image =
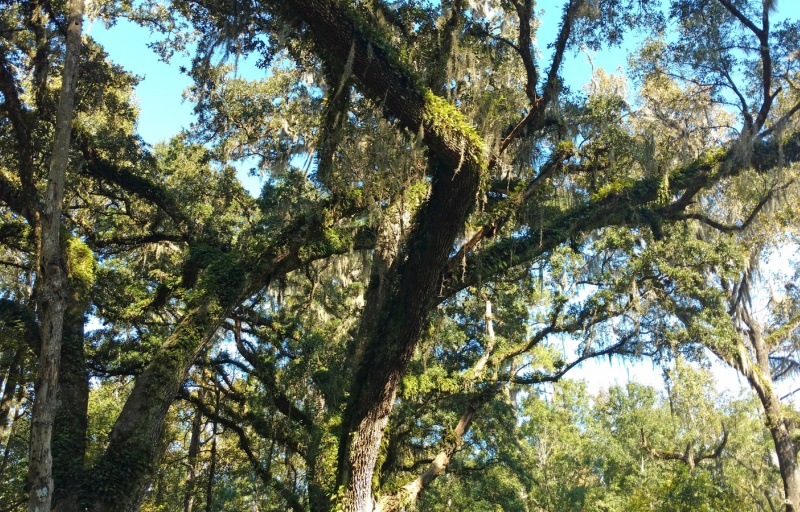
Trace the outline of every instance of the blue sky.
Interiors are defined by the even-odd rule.
[[[141,111],[138,123],[138,131],[149,144],[166,140],[175,135],[183,128],[188,128],[192,118],[192,105],[182,101],[182,92],[191,84],[191,80],[179,71],[176,63],[168,64],[160,61],[157,55],[146,46],[157,39],[148,29],[140,27],[123,19],[112,27],[106,28],[100,21],[95,21],[88,28],[89,34],[105,48],[113,62],[120,64],[127,70],[141,77],[141,81],[136,89],[136,94]]]
[[[182,99],[183,92],[192,81],[178,70],[181,65],[188,66],[189,58],[176,56],[169,64],[162,62],[156,54],[148,48],[147,44],[159,40],[159,35],[126,20],[121,20],[108,29],[102,22],[96,21],[88,25],[88,33],[104,47],[112,60],[143,79],[135,91],[141,111],[137,130],[149,144],[153,144],[168,139],[176,134],[183,128],[188,128],[193,119],[192,105]],[[566,81],[577,90],[591,78],[591,66],[585,53],[569,53],[563,67]],[[556,38],[561,9],[560,2],[555,2],[556,7],[549,9],[543,8],[544,15],[539,33],[539,45],[545,54],[540,64],[544,70],[549,63],[549,50],[545,47]],[[624,68],[627,57],[627,48],[617,48],[595,54],[592,59],[596,67],[602,67],[609,72],[614,72],[619,68]],[[244,70],[245,78],[258,78],[264,71],[240,62],[239,70]]]
[[[163,142],[178,134],[183,129],[189,129],[194,119],[191,103],[183,100],[183,93],[191,84],[190,78],[180,72],[180,67],[189,65],[191,57],[176,54],[169,63],[164,63],[147,45],[157,41],[161,36],[122,18],[109,28],[98,20],[87,24],[87,32],[106,49],[109,59],[142,78],[136,89],[136,97],[140,110],[137,131],[148,144]],[[562,1],[539,2],[539,12],[543,14],[539,35],[539,45],[543,53],[540,64],[544,73],[548,68],[551,51],[547,47],[557,36],[562,8]],[[565,80],[576,91],[591,79],[592,67],[586,53],[569,53],[566,57],[563,67]],[[627,50],[621,47],[591,55],[594,67],[602,67],[608,72],[615,72],[624,68],[627,58]],[[246,189],[253,195],[259,195],[262,183],[261,178],[249,175],[248,170],[255,166],[247,163],[238,163],[239,177]],[[237,71],[247,79],[260,79],[267,73],[244,59],[238,63]],[[554,4],[552,8],[542,7],[548,4]]]

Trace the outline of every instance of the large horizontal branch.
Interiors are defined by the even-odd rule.
[[[529,233],[525,236],[508,237],[467,258],[465,273],[447,273],[442,276],[443,284],[439,298],[442,302],[467,287],[472,286],[510,268],[530,262],[562,244],[603,227],[625,225],[655,225],[660,222],[685,219],[684,211],[698,193],[725,178],[737,175],[750,166],[762,171],[779,164],[774,155],[781,154],[788,163],[800,160],[800,132],[796,132],[781,140],[762,141],[754,145],[751,159],[743,158],[741,146],[745,142],[739,142],[724,150],[718,150],[672,172],[668,179],[669,193],[680,198],[665,206],[657,203],[662,192],[663,178],[656,176],[643,178],[628,187],[589,200],[564,211],[553,212],[540,231]]]

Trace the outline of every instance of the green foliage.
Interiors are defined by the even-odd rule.
[[[97,266],[96,260],[94,255],[90,248],[83,242],[76,238],[69,238],[66,242],[66,256],[68,276],[70,280],[73,289],[82,296],[86,296],[94,284],[96,276],[95,274]]]
[[[694,369],[686,363],[679,363],[674,374],[669,398],[660,395],[652,388],[631,384],[625,387],[614,386],[591,397],[582,383],[565,380],[549,390],[524,395],[519,408],[519,433],[483,447],[482,452],[494,452],[494,457],[487,461],[478,459],[476,451],[465,451],[458,462],[454,462],[447,477],[438,480],[420,505],[420,509],[444,510],[448,507],[482,510],[747,510],[766,505],[763,494],[752,491],[760,485],[775,486],[778,475],[768,461],[768,440],[759,435],[758,414],[753,400],[719,399],[711,393],[713,382],[707,371]],[[723,422],[730,437],[720,459],[702,461],[693,473],[683,462],[654,459],[641,448],[641,432],[645,432],[649,445],[683,452],[687,442],[694,444],[697,451],[713,449],[719,442]],[[763,460],[751,459],[754,464],[740,465],[741,457],[748,458],[750,453],[762,454]],[[704,423],[696,412],[713,421]],[[694,408],[695,416],[691,417],[686,407]]]
[[[798,375],[800,291],[796,288],[797,200],[798,123],[791,115],[798,99],[797,21],[773,23],[767,37],[772,73],[766,78],[762,40],[721,2],[703,0],[562,2],[563,39],[545,40],[545,19],[533,2],[232,1],[149,2],[92,2],[91,11],[112,25],[121,15],[156,31],[154,47],[164,59],[195,52],[185,70],[194,83],[185,96],[195,107],[196,121],[187,132],[150,147],[136,135],[135,77],[114,63],[96,42],[84,37],[64,224],[65,263],[73,290],[69,312],[87,317],[83,367],[64,377],[64,388],[88,393],[86,469],[94,478],[84,491],[87,504],[121,507],[143,491],[142,511],[181,510],[191,498],[194,510],[344,509],[350,465],[345,447],[354,440],[360,397],[381,396],[376,465],[371,484],[374,497],[425,510],[765,510],[783,500],[767,426],[796,424],[797,414],[784,406],[765,424],[754,399],[719,394],[705,364],[709,350],[772,393],[776,381]],[[62,3],[15,2],[0,8],[0,378],[0,503],[15,503],[24,484],[36,345],[37,214],[41,207],[60,78]],[[601,357],[651,358],[666,370],[667,393],[634,383],[593,393],[563,375],[583,360]],[[629,31],[643,32],[626,71],[596,69],[584,88],[566,79],[576,49],[619,45]],[[445,159],[449,176],[474,172],[481,185],[475,197],[441,197],[431,181]],[[442,218],[423,241],[417,237],[425,212],[442,206],[468,209],[468,219]],[[417,496],[402,493],[435,461],[444,461],[441,474]],[[757,28],[774,3],[732,2]],[[259,198],[246,193],[236,174],[247,169],[265,180]],[[663,454],[710,453],[721,443],[723,427],[729,436],[720,454],[689,464]],[[408,269],[408,259],[428,252],[439,246],[439,258]],[[364,49],[366,63],[337,53],[337,46]],[[773,257],[788,260],[784,271],[758,273]],[[364,374],[384,378],[371,390],[360,389]],[[759,352],[749,334],[762,331],[767,353]],[[417,272],[436,289],[414,290]],[[239,63],[256,61],[261,77]],[[111,444],[114,428],[126,443]],[[402,352],[394,368],[381,365]]]

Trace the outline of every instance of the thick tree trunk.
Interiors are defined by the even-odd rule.
[[[65,57],[61,91],[57,113],[53,149],[43,215],[41,246],[40,272],[36,289],[41,333],[39,364],[31,422],[30,453],[28,478],[30,487],[28,511],[33,512],[50,512],[53,490],[51,442],[56,405],[56,391],[60,358],[63,318],[68,285],[60,238],[62,204],[64,193],[66,172],[68,165],[75,90],[83,20],[83,0],[70,0],[68,6],[68,16]]]
[[[83,509],[81,505],[81,491],[85,481],[85,464],[88,402],[89,396],[89,376],[85,366],[84,347],[84,332],[85,318],[82,301],[73,299],[65,315],[57,394],[57,407],[52,446],[53,454],[53,477],[55,485],[54,507],[57,512],[77,512]]]
[[[412,131],[422,133],[429,150],[429,174],[432,184],[430,196],[418,212],[406,242],[387,273],[389,291],[384,299],[367,303],[363,312],[364,319],[378,319],[365,337],[364,354],[350,390],[350,401],[344,414],[338,459],[337,493],[342,498],[337,505],[346,511],[369,511],[373,509],[372,480],[380,445],[399,383],[416,346],[421,330],[434,306],[442,272],[458,236],[462,233],[467,214],[475,203],[481,174],[486,171],[488,163],[483,142],[460,113],[443,99],[436,97],[384,47],[373,27],[364,30],[340,3],[329,0],[293,0],[289,2],[270,2],[286,20],[306,25],[321,54],[341,64],[346,62],[365,93]]]
[[[796,454],[793,440],[782,411],[782,406],[774,393],[767,397],[760,397],[765,411],[765,421],[772,437],[774,442],[781,476],[784,486],[786,512],[800,512],[800,486]]]
[[[367,339],[367,344],[350,392],[351,399],[345,412],[342,437],[340,444],[338,485],[345,490],[341,505],[344,511],[369,511],[373,510],[372,480],[383,435],[401,378],[410,360],[422,329],[434,305],[440,277],[457,237],[462,231],[466,216],[476,197],[479,173],[476,167],[457,170],[431,156],[434,179],[429,199],[419,211],[403,252],[389,269],[388,281],[391,287],[385,299],[366,304],[364,314],[366,318],[379,317]]]
[[[773,383],[769,361],[769,348],[761,333],[760,326],[746,314],[745,318],[750,328],[749,335],[756,357],[756,367],[748,366],[744,361],[744,354],[740,354],[741,366],[746,371],[744,374],[756,392],[764,410],[766,425],[770,432],[774,442],[780,471],[784,486],[786,512],[800,512],[800,476],[798,472],[796,451],[788,422],[779,399],[774,392]]]
[[[135,510],[160,456],[162,426],[169,408],[186,376],[188,370],[199,352],[214,335],[224,318],[228,316],[229,310],[209,312],[220,307],[207,305],[189,312],[178,325],[147,368],[139,377],[116,422],[109,439],[109,445],[92,473],[93,480],[90,509],[96,512]]]

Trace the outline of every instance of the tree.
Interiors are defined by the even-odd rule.
[[[669,283],[693,277],[669,258],[688,253],[691,271],[725,263],[726,251],[704,254],[689,234],[698,221],[726,231],[714,218],[715,194],[728,198],[736,181],[779,174],[777,188],[792,186],[780,172],[797,159],[798,136],[790,123],[799,106],[777,100],[779,87],[791,92],[796,67],[792,21],[770,31],[770,5],[703,0],[671,2],[670,16],[678,30],[676,39],[659,39],[666,19],[651,2],[567,1],[546,63],[533,47],[539,20],[531,1],[426,4],[313,0],[245,3],[207,0],[138,11],[111,4],[99,6],[109,16],[124,13],[177,38],[158,46],[165,56],[186,42],[182,27],[200,34],[191,72],[199,120],[195,130],[151,151],[132,135],[131,79],[93,49],[82,62],[86,80],[106,86],[102,96],[79,95],[78,110],[92,121],[80,124],[72,149],[81,161],[69,192],[66,226],[97,262],[85,306],[106,325],[75,346],[74,379],[64,379],[61,389],[91,396],[86,369],[108,386],[116,378],[125,401],[109,432],[95,431],[97,417],[74,423],[64,432],[89,439],[90,457],[72,457],[85,481],[74,502],[91,511],[131,509],[150,499],[164,505],[174,484],[160,479],[187,475],[158,466],[169,447],[199,463],[191,442],[167,444],[180,409],[213,427],[204,502],[212,503],[223,459],[216,451],[237,444],[268,492],[283,509],[391,510],[410,505],[444,473],[471,436],[493,437],[510,414],[521,387],[556,381],[585,359],[611,355],[663,355],[664,347],[691,352],[693,338],[676,335]],[[639,27],[654,33],[637,55],[643,106],[630,105],[617,79],[598,73],[586,96],[568,94],[561,67],[569,50],[618,43],[626,30]],[[33,251],[25,242],[24,161],[39,145],[20,145],[3,162],[4,249],[22,262],[10,281],[23,281]],[[3,11],[19,70],[4,80],[4,110],[13,114],[9,100],[47,67],[24,52],[31,13],[16,6]],[[258,201],[248,197],[236,181],[229,159],[255,154],[270,176]],[[230,77],[222,57],[257,54],[270,75],[261,83]],[[738,213],[750,225],[773,188]],[[300,155],[315,159],[312,174],[297,166]],[[13,306],[29,306],[25,294],[8,294]],[[187,503],[186,492],[174,493],[169,503]],[[737,86],[739,79],[759,84],[754,89]],[[571,350],[558,350],[562,340],[572,340]],[[99,96],[101,107],[81,109]],[[34,112],[38,99],[25,97]]]

